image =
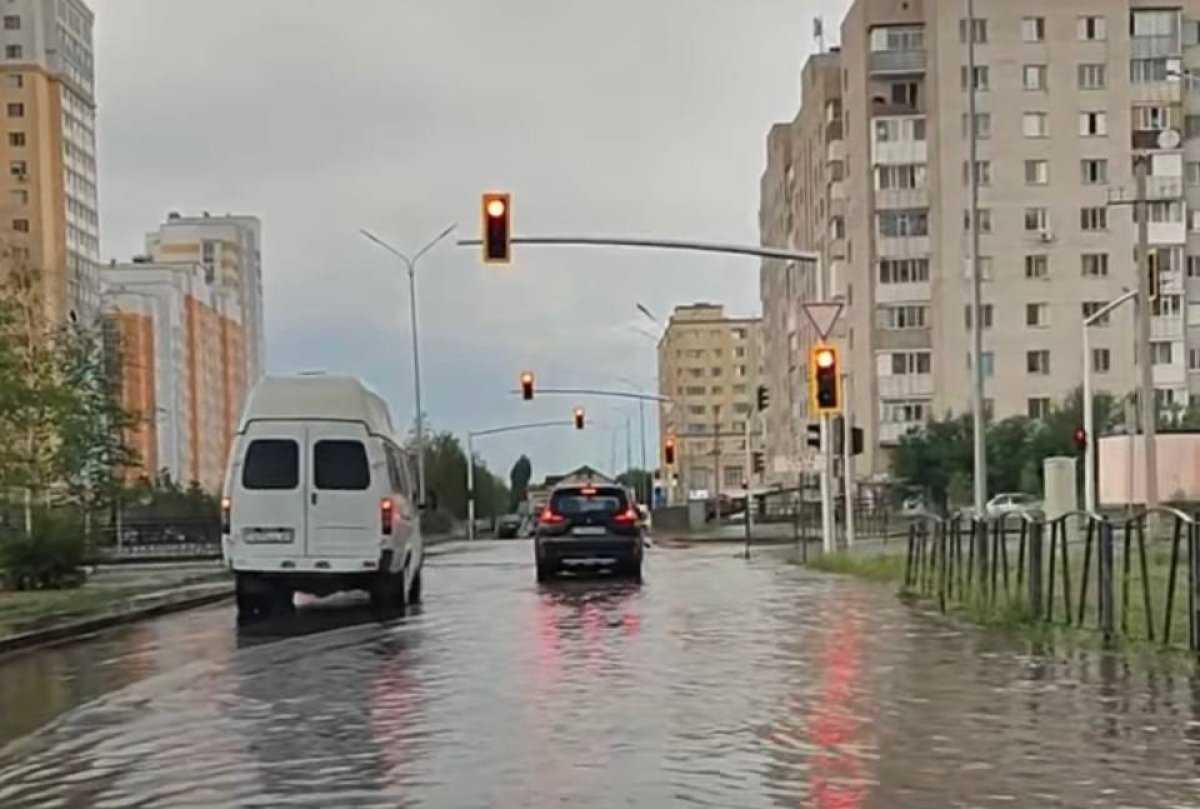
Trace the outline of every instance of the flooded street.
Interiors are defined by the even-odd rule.
[[[407,618],[380,624],[354,599],[303,606],[289,619],[238,631],[231,606],[218,606],[121,629],[74,645],[0,660],[0,734],[11,743],[0,751],[0,807],[274,806],[503,807],[547,806],[1088,807],[1200,807],[1200,682],[1194,673],[1168,675],[1093,654],[1038,658],[1008,639],[955,626],[901,604],[886,588],[804,571],[763,554],[746,563],[733,546],[652,549],[643,585],[603,579],[536,585],[527,542],[487,543],[428,560],[423,608]]]

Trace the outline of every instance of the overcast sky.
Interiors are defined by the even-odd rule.
[[[796,114],[801,64],[812,49],[812,18],[821,13],[833,38],[849,0],[269,0],[88,0],[95,12],[102,253],[122,261],[142,250],[143,236],[171,211],[255,214],[262,219],[268,370],[322,369],[359,375],[389,399],[399,425],[414,416],[407,284],[395,260],[357,234],[364,226],[409,252],[454,221],[461,237],[478,237],[478,194],[485,189],[511,190],[517,234],[640,234],[757,244],[758,191],[769,125]],[[703,300],[724,303],[733,314],[759,314],[757,261],[744,258],[589,248],[518,247],[511,268],[483,267],[476,250],[445,244],[423,259],[418,274],[425,409],[435,429],[464,430],[568,417],[573,404],[583,404],[597,429],[544,431],[487,439],[476,447],[491,468],[504,476],[522,450],[532,457],[536,478],[586,462],[608,471],[615,429],[632,417],[635,466],[639,463],[637,407],[611,400],[544,397],[529,404],[509,395],[520,369],[533,369],[544,386],[622,388],[621,376],[654,388],[655,345],[631,326],[659,330],[633,309],[638,300],[664,320],[674,305]],[[656,420],[647,407],[647,452],[654,467]],[[618,468],[625,465],[625,436],[619,433]]]

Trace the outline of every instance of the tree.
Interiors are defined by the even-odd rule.
[[[509,511],[515,511],[519,503],[524,502],[527,498],[528,488],[532,475],[532,469],[531,460],[523,453],[514,464],[509,475],[511,493],[509,503]]]
[[[645,470],[635,468],[622,473],[616,478],[619,483],[632,489],[637,497],[648,497],[648,493],[652,491],[653,485],[653,477],[651,473]]]

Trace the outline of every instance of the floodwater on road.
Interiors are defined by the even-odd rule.
[[[806,571],[763,553],[748,562],[731,546],[651,549],[643,585],[599,577],[536,585],[528,542],[483,543],[427,561],[424,606],[404,619],[379,622],[354,598],[303,604],[294,616],[238,630],[231,606],[207,608],[112,631],[82,642],[0,660],[0,741],[0,807],[287,806],[538,807],[544,806],[885,807],[1200,807],[1200,677],[1140,667],[1100,654],[1038,655],[1012,639],[959,626],[901,604],[887,588]]]

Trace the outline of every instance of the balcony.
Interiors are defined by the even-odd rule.
[[[1182,44],[1179,32],[1162,35],[1143,35],[1131,37],[1131,59],[1153,59],[1177,57],[1182,57]]]
[[[903,374],[901,375],[879,375],[878,380],[878,396],[882,398],[898,398],[931,396],[933,392],[932,374]]]
[[[1177,363],[1154,365],[1152,369],[1153,382],[1156,386],[1169,385],[1183,385],[1186,378],[1186,369],[1182,362]],[[1182,355],[1181,346],[1177,345],[1175,353]]]
[[[876,243],[877,253],[880,258],[918,258],[930,256],[931,241],[929,236],[911,236],[909,237],[878,237]]]
[[[1131,134],[1131,145],[1134,150],[1149,151],[1160,150],[1160,140],[1163,130],[1134,130]],[[1179,133],[1181,137],[1183,133]]]
[[[1181,222],[1150,222],[1148,226],[1149,236],[1149,242],[1158,245],[1168,245],[1185,244],[1187,240],[1187,235],[1185,223]]]
[[[924,73],[926,69],[927,55],[925,50],[899,50],[895,51],[878,51],[870,53],[869,64],[869,73],[876,75],[898,75],[920,73]]]
[[[927,282],[876,284],[875,299],[877,303],[894,303],[923,302],[931,300],[931,284]]]
[[[925,422],[889,422],[879,424],[879,443],[887,445],[893,445],[898,444],[900,439],[910,431],[915,429],[919,429],[924,426]]]
[[[875,208],[880,209],[898,209],[929,208],[929,188],[905,188],[880,190],[875,193]]]
[[[1151,340],[1183,340],[1183,317],[1177,317],[1151,316]]]
[[[825,131],[824,136],[826,142],[841,141],[844,139],[843,132],[843,125],[840,118],[828,122],[825,126]]]
[[[1177,104],[1182,103],[1182,82],[1177,79],[1147,82],[1134,82],[1130,84],[1130,100],[1134,103]]]
[[[844,181],[838,180],[830,182],[829,191],[830,199],[834,201],[845,200],[847,197]]]
[[[837,163],[846,161],[846,142],[841,139],[827,140],[827,151],[826,158],[828,163]]]

